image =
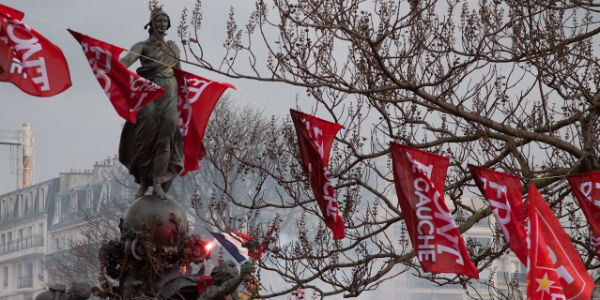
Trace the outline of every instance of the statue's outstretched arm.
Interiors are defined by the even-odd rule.
[[[236,269],[232,274],[236,275],[219,285],[211,286],[198,298],[199,300],[220,299],[235,292],[238,286],[244,281],[248,280],[256,268],[252,260],[249,260],[242,263],[239,274]]]
[[[119,60],[121,64],[122,64],[126,67],[128,67],[132,65],[139,57],[143,50],[144,46],[143,42],[139,42],[132,46],[132,47],[129,52]]]
[[[217,299],[221,299],[226,296],[234,292],[243,280],[239,274],[224,282],[220,285],[216,286],[212,286],[208,288],[201,294],[199,299],[204,299],[208,300]]]

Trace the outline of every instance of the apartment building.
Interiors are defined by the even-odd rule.
[[[48,213],[51,201],[58,191],[60,181],[56,178],[9,193],[0,196],[0,300],[31,300],[35,295],[43,290],[46,276],[44,270],[44,257],[48,248],[47,230],[48,226]]]
[[[133,192],[114,179],[114,174],[124,174],[122,167],[115,157],[96,162],[92,169],[84,170],[72,170],[68,172],[60,173],[58,177],[8,193],[0,195],[0,300],[31,300],[46,288],[48,283],[56,283],[55,279],[47,272],[52,256],[63,251],[67,251],[71,242],[85,237],[84,225],[86,224],[85,216],[89,216],[100,210],[110,197],[132,197]]]

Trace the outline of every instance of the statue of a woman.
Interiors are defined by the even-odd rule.
[[[131,49],[120,61],[127,68],[139,59],[142,66],[135,71],[141,76],[163,87],[166,91],[162,96],[149,103],[138,112],[136,124],[127,122],[122,131],[119,149],[119,159],[128,169],[140,186],[136,197],[142,197],[150,185],[153,187],[153,193],[164,199],[171,184],[183,167],[182,139],[178,127],[177,98],[177,83],[173,73],[173,67],[179,67],[179,49],[173,41],[165,41],[166,30],[170,27],[170,18],[161,8],[157,8],[152,13],[150,21],[146,26],[150,35],[148,39],[135,44]]]

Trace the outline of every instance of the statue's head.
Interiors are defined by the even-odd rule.
[[[214,268],[211,273],[212,279],[215,285],[220,285],[226,281],[234,277],[239,274],[236,264],[232,261],[226,261],[221,264],[215,267]]]
[[[167,13],[163,11],[161,7],[156,7],[152,12],[150,17],[150,21],[146,24],[144,28],[148,30],[149,34],[152,35],[156,31],[162,34],[165,34],[166,30],[171,27],[170,18]]]

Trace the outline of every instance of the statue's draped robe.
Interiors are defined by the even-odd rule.
[[[135,124],[126,122],[123,128],[119,148],[119,161],[127,167],[137,183],[141,183],[142,178],[147,185],[153,185],[153,178],[157,178],[160,184],[174,180],[183,167],[183,159],[182,140],[178,126],[177,99],[177,85],[172,68],[178,64],[179,50],[173,41],[164,42],[156,40],[146,40],[140,58],[141,66],[135,71],[141,76],[163,87],[166,91],[162,96],[151,102],[140,110]]]

